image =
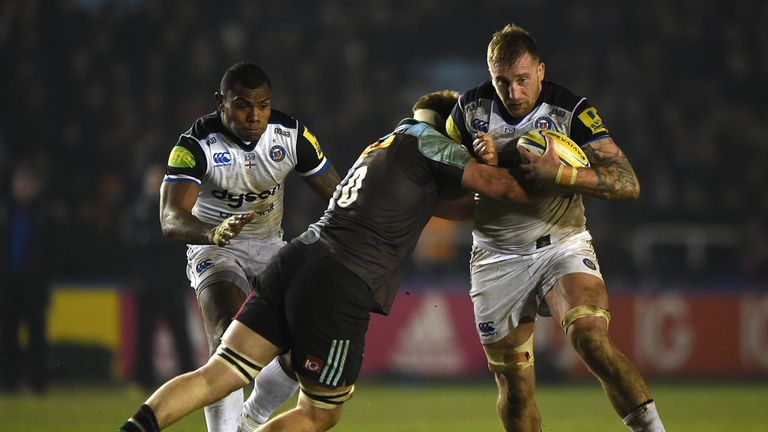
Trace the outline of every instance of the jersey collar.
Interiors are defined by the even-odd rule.
[[[260,140],[266,134],[266,130],[258,140],[255,140],[249,143],[247,143],[242,140],[235,134],[224,125],[222,120],[220,111],[217,110],[216,113],[217,125],[221,132],[226,136],[234,143],[243,150],[247,152],[253,151]]]
[[[493,104],[499,107],[496,111],[500,114],[501,118],[509,125],[516,125],[526,118],[530,113],[535,111],[543,102],[545,90],[547,86],[547,82],[546,80],[542,82],[542,88],[532,109],[522,117],[515,117],[510,114],[499,97],[494,90]]]

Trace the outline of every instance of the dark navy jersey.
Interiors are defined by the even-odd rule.
[[[516,148],[517,139],[533,129],[553,130],[567,135],[581,147],[610,136],[595,108],[583,97],[578,96],[561,86],[546,80],[542,83],[542,90],[531,112],[520,118],[512,117],[498,96],[490,80],[463,93],[446,124],[447,133],[471,152],[474,135],[479,131],[489,133],[496,141],[498,152],[509,160],[519,159]],[[576,194],[549,195],[525,204],[496,201],[477,196],[474,218],[473,241],[476,246],[499,253],[518,254],[529,251],[539,238],[548,235],[559,238],[586,230],[586,222],[581,195]]]
[[[319,241],[328,248],[332,257],[355,273],[367,283],[380,307],[377,312],[388,314],[400,282],[401,266],[408,260],[424,227],[429,220],[441,195],[454,193],[460,188],[464,168],[471,157],[466,150],[424,123],[406,118],[395,131],[367,147],[337,188],[323,217],[301,236],[300,240],[306,243]]]

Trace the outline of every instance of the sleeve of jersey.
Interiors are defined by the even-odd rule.
[[[297,163],[295,169],[300,176],[307,178],[313,177],[322,173],[327,169],[328,162],[320,145],[316,137],[310,132],[306,126],[299,124],[298,129],[299,133],[296,145]]]
[[[170,153],[166,170],[166,174],[163,181],[189,181],[201,184],[207,170],[207,159],[198,141],[187,135],[182,135]]]
[[[472,148],[472,137],[466,127],[465,116],[461,105],[461,100],[454,106],[454,107],[450,116],[446,122],[446,131],[449,137],[454,141],[463,145],[468,148]]]
[[[431,129],[427,129],[419,138],[418,145],[419,152],[431,161],[439,179],[447,184],[460,185],[464,168],[471,158],[471,156],[463,146],[456,145],[456,143],[437,132]]]
[[[570,134],[570,138],[580,146],[582,147],[603,138],[610,136],[608,131],[598,113],[597,109],[589,104],[588,100],[584,99],[576,106],[572,122]]]

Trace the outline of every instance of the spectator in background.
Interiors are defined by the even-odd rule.
[[[4,392],[15,392],[21,389],[22,380],[26,380],[34,392],[39,394],[46,393],[48,386],[48,345],[46,333],[46,322],[50,293],[50,270],[53,266],[53,257],[49,251],[53,250],[54,225],[42,198],[44,182],[42,169],[30,162],[17,162],[11,178],[11,199],[4,208],[0,208],[0,259],[4,269],[0,274],[0,390]],[[26,328],[27,342],[24,348],[20,339],[20,329]]]
[[[188,282],[180,273],[172,270],[183,263],[184,246],[175,242],[170,242],[163,236],[158,223],[159,195],[160,186],[164,175],[164,165],[149,165],[144,173],[142,190],[130,209],[125,242],[130,253],[130,266],[132,271],[136,310],[135,359],[133,377],[144,389],[154,388],[158,381],[155,375],[154,354],[154,344],[157,324],[164,321],[172,333],[177,363],[182,373],[194,369],[192,345],[187,325]]]

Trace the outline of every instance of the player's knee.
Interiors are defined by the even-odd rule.
[[[316,389],[308,389],[302,386],[300,391],[299,400],[299,404],[305,408],[316,430],[324,431],[329,429],[336,425],[339,421],[341,416],[343,404],[351,398],[354,392],[354,385],[339,390],[329,391],[319,391]]]
[[[610,343],[608,339],[608,325],[610,321],[610,312],[606,309],[597,306],[589,305],[583,305],[572,309],[564,315],[562,322],[563,328],[570,339],[573,346],[583,357],[591,357],[601,352],[605,351],[605,346]]]
[[[564,314],[561,321],[561,325],[565,333],[569,335],[569,330],[579,332],[597,330],[603,329],[607,331],[608,326],[610,322],[611,316],[609,310],[595,305],[581,305],[571,309]],[[594,320],[584,320],[584,318],[598,318],[605,321],[605,323]]]
[[[313,418],[313,422],[315,426],[317,431],[326,431],[332,429],[340,420],[342,411],[339,406],[337,409],[319,409],[315,410],[317,415]]]
[[[488,362],[489,369],[493,372],[502,374],[519,371],[528,368],[534,364],[533,340],[533,334],[523,344],[510,348],[498,348],[486,347],[485,350]]]

